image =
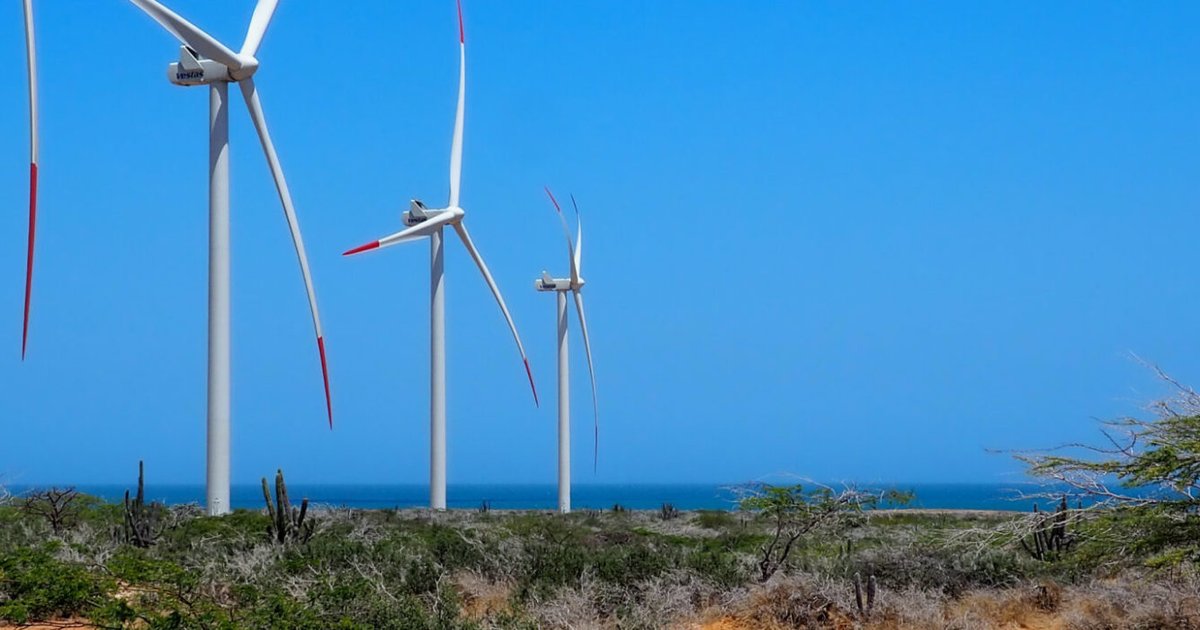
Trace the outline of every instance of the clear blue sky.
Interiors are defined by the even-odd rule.
[[[531,286],[540,271],[566,272],[565,247],[541,185],[576,194],[586,213],[585,271],[601,398],[601,463],[593,476],[586,374],[579,338],[572,337],[576,480],[581,482],[740,481],[783,470],[829,480],[1009,481],[1017,466],[985,449],[1041,446],[1091,436],[1095,418],[1133,413],[1164,390],[1127,353],[1136,352],[1190,383],[1200,382],[1195,284],[1200,132],[1200,4],[1180,2],[928,2],[916,4],[777,2],[466,2],[469,78],[463,202],[473,234],[503,289],[529,350],[544,404],[534,409],[510,337],[485,287],[459,243],[448,248],[449,481],[553,482],[555,460],[554,303]],[[5,3],[0,49],[10,74],[0,85],[0,270],[0,348],[0,475],[20,483],[128,481],[141,457],[156,481],[204,481],[207,95],[167,83],[164,66],[178,56],[175,41],[126,1],[37,1],[43,103],[42,206],[30,358],[19,362],[26,205],[26,112],[19,2]],[[231,118],[234,228],[234,481],[252,481],[282,465],[292,479],[311,482],[424,482],[427,478],[428,247],[417,243],[346,260],[342,250],[398,229],[408,198],[444,203],[457,62],[454,1],[322,3],[284,0],[263,45],[258,82],[309,248],[328,339],[337,429],[328,431],[304,294],[269,173],[240,99]],[[253,1],[174,0],[168,4],[236,48],[243,38]]]

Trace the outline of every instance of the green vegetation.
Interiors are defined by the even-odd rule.
[[[1106,446],[1019,454],[1032,473],[1056,484],[1032,514],[888,509],[912,498],[901,494],[807,485],[745,487],[737,510],[686,512],[664,503],[656,510],[636,511],[620,506],[571,514],[498,511],[485,503],[477,510],[436,513],[420,510],[349,510],[292,503],[281,471],[273,488],[263,479],[264,510],[240,510],[223,517],[205,517],[197,507],[146,503],[139,469],[138,491],[120,504],[107,504],[69,489],[50,488],[0,501],[0,625],[50,621],[113,628],[658,628],[667,626],[738,628],[1183,628],[1200,627],[1200,395],[1180,387],[1181,395],[1154,420],[1124,420],[1106,425]]]
[[[569,515],[491,510],[432,513],[421,510],[356,511],[318,507],[307,508],[300,535],[279,536],[281,486],[272,496],[272,512],[241,510],[221,518],[203,516],[195,506],[155,507],[153,534],[129,535],[129,510],[80,496],[74,502],[82,507],[56,532],[47,514],[18,499],[0,508],[0,624],[72,619],[107,628],[519,628],[602,626],[649,628],[719,616],[740,616],[748,626],[818,627],[838,622],[834,610],[864,623],[916,614],[896,608],[919,592],[928,605],[943,609],[985,590],[1020,589],[1035,583],[1087,584],[1091,574],[1080,570],[1093,547],[1073,547],[1054,562],[1037,560],[1001,535],[1025,516],[881,511],[873,508],[882,495],[818,488],[761,486],[746,497],[740,511],[587,511]],[[1153,573],[1161,553],[1134,564]],[[1084,536],[1084,524],[1072,524],[1071,535]],[[763,578],[764,560],[772,564],[771,574]]]
[[[1066,488],[1082,500],[1076,509],[1069,509],[1064,497],[1054,518],[1033,522],[1028,536],[1036,543],[1032,554],[1042,559],[1073,563],[1086,571],[1137,563],[1160,568],[1200,563],[1200,395],[1159,372],[1160,377],[1174,388],[1176,396],[1156,404],[1157,416],[1151,419],[1128,418],[1102,423],[1103,443],[1098,446],[1078,444],[1046,451],[1018,454],[1018,458],[1028,465],[1030,474]],[[1053,549],[1048,545],[1055,539],[1059,542]],[[1068,525],[1075,530],[1066,535]]]

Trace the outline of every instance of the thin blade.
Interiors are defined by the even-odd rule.
[[[529,362],[514,322],[497,285],[478,251],[474,245],[465,226],[462,222],[454,223],[455,229],[467,250],[479,268],[485,280],[493,294],[513,335],[523,362],[535,401],[535,405],[540,406]]]
[[[582,234],[581,214],[573,194],[571,194],[571,200],[576,214],[577,226],[577,233],[576,244],[574,250],[574,262],[573,271],[575,275],[572,279],[577,282],[579,279],[579,273],[581,273]]]
[[[23,4],[26,39],[30,128],[30,168],[29,213],[27,253],[27,265],[25,282],[24,307],[21,356],[23,361],[26,354],[29,327],[37,211],[38,157],[38,121],[36,53],[32,0],[24,0]]]
[[[450,179],[449,208],[459,207],[461,181],[465,105],[465,74],[466,70],[465,51],[465,37],[463,26],[461,0],[458,0],[458,8],[460,35],[460,71],[458,96],[454,131],[452,141],[450,165]]]
[[[255,56],[258,50],[278,4],[278,0],[259,0],[254,11],[246,37],[240,52],[241,55]]]
[[[545,187],[546,192],[554,206],[558,215],[568,247],[572,282],[576,282],[579,277],[574,249],[568,226],[559,204],[549,188]]]
[[[234,52],[206,33],[155,0],[129,0],[140,8],[183,43],[205,57],[219,62],[233,69],[241,69],[245,67],[243,60]]]
[[[588,365],[592,391],[594,414],[594,472],[598,465],[598,403],[596,382],[588,329],[585,315],[582,295],[579,290],[573,290],[573,294],[582,333]]]
[[[454,212],[443,212],[434,215],[426,221],[396,233],[351,249],[344,252],[343,257],[418,239],[428,236],[457,216]]]
[[[308,299],[319,351],[330,428],[332,428],[332,407],[324,340],[315,293],[302,237],[287,184],[267,127],[260,100],[252,77],[239,82],[251,117],[257,131],[283,207],[286,220],[293,240]]]

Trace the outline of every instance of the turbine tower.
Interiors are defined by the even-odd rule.
[[[228,84],[235,81],[240,88],[269,165],[291,234],[308,298],[320,358],[329,424],[332,429],[332,411],[324,340],[310,270],[290,193],[269,132],[253,77],[259,66],[256,55],[279,0],[258,0],[240,53],[233,51],[155,0],[129,0],[182,42],[179,61],[169,65],[167,75],[172,83],[183,86],[209,86],[210,101],[209,140],[209,258],[208,325],[207,512],[213,516],[230,511],[230,252],[228,104]]]
[[[465,211],[460,205],[460,188],[461,180],[466,78],[465,41],[461,4],[458,0],[458,20],[460,39],[460,68],[458,97],[450,159],[449,200],[445,208],[429,209],[419,200],[413,200],[402,218],[406,229],[347,251],[343,255],[350,255],[429,237],[431,246],[430,330],[431,340],[430,361],[430,508],[437,510],[446,510],[446,436],[444,252],[443,229],[448,226],[453,228],[479,269],[497,302],[511,331],[524,365],[536,405],[537,394],[527,357],[513,320],[497,285],[471,238],[464,223]]]
[[[557,298],[558,388],[558,510],[562,513],[571,512],[570,437],[570,389],[569,382],[567,293],[571,293],[574,300],[582,334],[591,382],[594,417],[594,468],[598,460],[598,406],[595,377],[589,336],[584,310],[582,291],[585,281],[581,275],[582,229],[578,207],[572,194],[571,200],[576,212],[577,230],[576,243],[572,243],[566,220],[556,199],[547,186],[546,192],[554,206],[562,225],[567,242],[570,265],[570,278],[554,279],[548,272],[543,271],[542,277],[535,281],[537,291],[555,293]]]
[[[23,9],[26,40],[30,127],[30,161],[29,214],[23,325],[21,357],[24,361],[27,346],[31,297],[37,210],[38,156],[38,117],[36,52],[32,0],[23,0]]]

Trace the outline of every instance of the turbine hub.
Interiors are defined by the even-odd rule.
[[[180,60],[168,66],[168,79],[176,85],[187,86],[208,85],[214,83],[240,81],[250,77],[258,71],[259,63],[257,59],[249,55],[239,56],[243,66],[236,69],[232,69],[217,61],[201,57],[193,50],[184,45],[180,50]]]

